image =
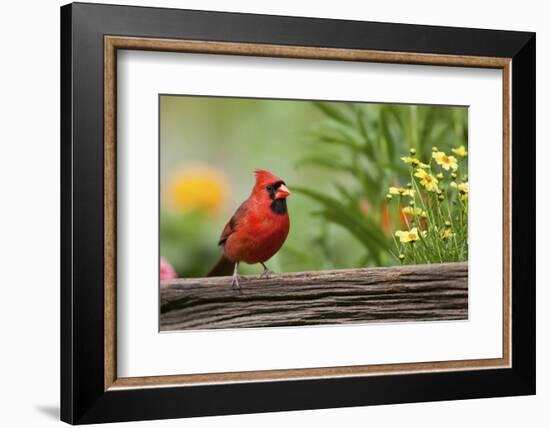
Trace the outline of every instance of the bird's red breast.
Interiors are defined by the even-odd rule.
[[[256,182],[248,199],[242,203],[234,215],[224,228],[219,243],[224,245],[224,256],[234,262],[244,262],[253,264],[267,261],[280,249],[288,236],[290,224],[286,204],[286,197],[290,194],[283,180],[267,171],[263,170],[255,170]]]

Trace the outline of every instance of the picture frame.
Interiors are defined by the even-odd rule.
[[[77,424],[385,404],[535,394],[535,33],[213,12],[74,3],[61,7],[61,420]],[[503,95],[503,287],[502,358],[321,368],[317,367],[246,372],[121,378],[117,375],[116,210],[117,56],[118,50],[132,50],[381,63],[502,69]]]

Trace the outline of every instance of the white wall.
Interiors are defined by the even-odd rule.
[[[59,320],[59,226],[59,6],[63,3],[56,0],[30,1],[4,2],[1,7],[0,22],[2,57],[0,68],[0,201],[0,322],[2,334],[0,344],[0,417],[3,426],[42,427],[58,423],[59,369]],[[539,196],[549,197],[546,185],[550,180],[550,173],[545,160],[550,157],[549,136],[548,118],[550,110],[544,97],[549,95],[549,75],[550,30],[544,2],[535,0],[486,2],[466,0],[456,2],[395,0],[390,2],[363,2],[352,0],[302,2],[287,0],[264,2],[240,0],[189,0],[125,1],[130,4],[289,15],[533,31],[537,32],[538,77],[537,122]],[[538,269],[538,395],[534,397],[509,398],[281,413],[153,422],[146,426],[224,427],[337,426],[351,426],[464,427],[482,424],[501,427],[548,426],[550,418],[546,405],[550,404],[549,333],[550,318],[543,305],[549,297],[550,274]],[[543,237],[538,240],[538,265],[543,266],[550,256]],[[540,197],[537,211],[539,226],[548,216],[549,202]]]

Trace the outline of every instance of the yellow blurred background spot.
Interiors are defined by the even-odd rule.
[[[221,171],[206,165],[193,165],[175,171],[167,180],[165,197],[166,207],[171,210],[177,212],[182,212],[197,211],[203,214],[210,215],[215,215],[222,212],[229,197],[229,192],[228,179]]]

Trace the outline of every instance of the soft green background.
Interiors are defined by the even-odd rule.
[[[173,172],[198,163],[210,166],[223,173],[231,190],[228,203],[222,212],[214,216],[197,213],[171,213],[161,202],[161,253],[176,269],[179,277],[203,276],[219,256],[221,250],[216,244],[223,227],[240,203],[247,198],[254,183],[253,169],[264,168],[283,178],[293,194],[288,198],[291,227],[288,239],[277,255],[266,264],[274,271],[298,271],[398,264],[384,245],[391,245],[390,234],[381,227],[381,215],[388,186],[407,181],[407,171],[399,157],[407,155],[410,147],[417,148],[419,158],[428,160],[433,144],[446,151],[463,144],[467,146],[467,109],[462,107],[439,107],[373,104],[331,103],[316,103],[305,101],[268,100],[163,95],[160,99],[160,129],[161,187]],[[241,273],[261,272],[261,267],[241,264]],[[326,202],[319,195],[332,198]]]

